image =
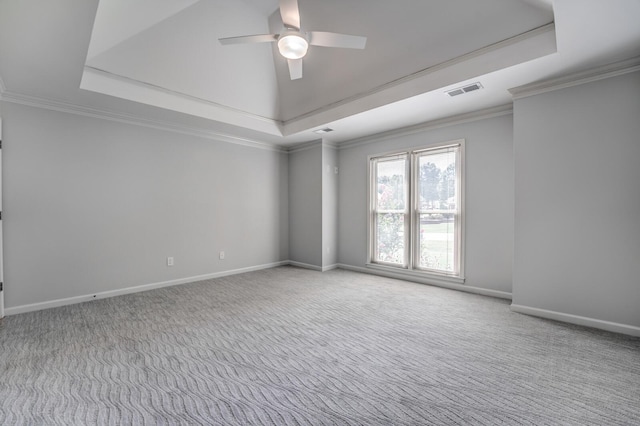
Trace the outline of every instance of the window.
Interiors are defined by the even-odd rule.
[[[462,245],[463,224],[462,197],[462,161],[464,141],[457,141],[425,148],[379,156],[370,158],[369,260],[373,264],[459,278],[463,278]]]

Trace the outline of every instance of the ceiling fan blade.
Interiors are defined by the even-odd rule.
[[[273,42],[277,40],[279,34],[264,34],[260,35],[252,35],[222,38],[219,39],[220,44],[224,45],[235,44],[255,43],[268,42]]]
[[[280,11],[283,23],[286,28],[291,29],[300,30],[300,17],[298,4],[298,0],[280,0]]]
[[[367,38],[362,36],[358,36],[318,31],[312,31],[308,33],[309,41],[311,45],[327,47],[352,48],[353,49],[364,49],[366,44]]]
[[[293,60],[291,59],[287,59],[289,70],[291,80],[294,80],[302,78],[302,74],[303,68],[302,63],[302,59],[297,59]]]

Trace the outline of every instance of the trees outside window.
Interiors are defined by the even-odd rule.
[[[375,257],[379,262],[405,266],[406,262],[406,225],[408,221],[408,184],[407,155],[383,158],[376,162],[374,182],[375,189],[374,233],[376,237],[375,252]]]

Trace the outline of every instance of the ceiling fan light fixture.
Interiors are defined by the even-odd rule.
[[[286,59],[290,80],[297,80],[302,78],[303,59],[307,53],[309,45],[353,49],[364,49],[366,44],[366,37],[322,31],[313,31],[307,32],[301,30],[298,0],[279,0],[279,10],[283,26],[282,32],[278,34],[264,34],[219,38],[220,44],[225,45],[232,44],[277,42],[278,52]]]
[[[309,45],[307,40],[303,36],[298,33],[286,33],[281,35],[277,43],[280,54],[287,59],[301,59],[306,55]]]

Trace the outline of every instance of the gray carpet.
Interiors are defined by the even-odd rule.
[[[290,267],[283,267],[4,318],[0,330],[0,424],[87,425],[145,424],[388,425],[498,425],[640,425],[640,339],[533,318],[510,312],[507,301],[339,270],[322,273]]]

